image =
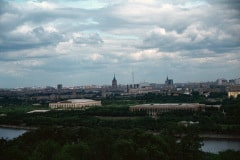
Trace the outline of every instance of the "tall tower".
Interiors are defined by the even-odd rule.
[[[61,90],[62,88],[62,84],[58,84],[57,87],[58,90]]]
[[[165,81],[165,85],[168,85],[169,82],[168,77],[168,75]]]
[[[169,79],[167,75],[167,77],[165,83],[165,85],[170,86],[174,85],[173,84],[173,79]]]
[[[114,76],[114,77],[112,81],[112,88],[116,89],[117,87],[117,81],[115,77],[115,73]]]

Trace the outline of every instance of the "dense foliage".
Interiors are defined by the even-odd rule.
[[[103,107],[95,107],[85,110],[54,110],[44,113],[35,113],[29,114],[26,112],[36,109],[50,109],[45,105],[34,105],[19,103],[15,101],[8,106],[6,100],[0,109],[0,124],[38,127],[40,129],[31,131],[16,139],[7,141],[3,139],[0,140],[0,159],[27,159],[31,160],[50,159],[56,160],[67,159],[73,160],[78,159],[145,159],[165,159],[169,160],[182,159],[204,159],[211,160],[236,159],[240,157],[240,152],[228,151],[217,154],[204,153],[200,151],[201,141],[199,137],[199,133],[207,133],[230,134],[240,135],[240,98],[234,99],[221,99],[222,108],[208,108],[204,111],[195,112],[183,111],[166,112],[155,117],[150,117],[144,112],[129,112],[129,106],[141,103],[160,103],[173,102],[177,103],[186,102],[199,102],[205,98],[197,95],[179,97],[148,94],[135,97],[125,98],[115,97],[102,99]],[[199,122],[196,124],[184,126],[179,122],[186,121]]]
[[[35,113],[29,114],[25,112],[33,109],[34,107],[13,107],[7,107],[7,110],[4,106],[1,110],[8,115],[6,116],[0,117],[0,124],[18,125],[25,126],[39,126],[37,127],[46,126],[78,126],[95,127],[97,126],[114,128],[125,129],[140,128],[138,129],[150,130],[159,132],[165,127],[170,124],[174,124],[177,128],[179,121],[187,121],[200,122],[197,126],[201,132],[214,133],[229,134],[227,133],[236,134],[240,135],[240,115],[237,113],[240,113],[240,107],[233,105],[225,105],[219,109],[213,108],[209,108],[204,111],[206,112],[198,111],[200,112],[181,111],[167,112],[153,118],[148,116],[145,112],[141,112],[137,113],[129,111],[129,107],[124,105],[116,107],[112,106],[104,107],[96,107],[85,110],[68,110],[62,111],[53,110],[46,113]]]
[[[85,127],[47,127],[36,130],[30,131],[14,140],[7,141],[3,139],[0,140],[0,159],[14,160],[16,159],[21,160],[63,160],[67,159],[71,160],[75,160],[79,159],[84,160],[96,159],[101,160],[136,160],[157,160],[161,159],[166,160],[190,160],[194,159],[198,160],[205,159],[210,159],[221,160],[230,158],[234,160],[239,158],[240,152],[234,151],[229,151],[223,152],[217,155],[213,154],[205,153],[200,150],[201,146],[201,140],[198,135],[198,131],[190,127],[185,128],[180,131],[183,136],[177,137],[171,135],[176,133],[170,128],[159,134],[155,134],[138,129],[132,129],[128,130],[97,127],[93,128]]]
[[[186,133],[187,135],[180,139],[181,141],[177,143],[175,138],[165,133],[156,135],[137,129],[127,130],[104,128],[100,127],[96,128],[80,127],[71,127],[61,128],[54,127],[52,128],[44,128],[29,132],[25,134],[17,139],[10,141],[1,140],[0,150],[1,159],[9,159],[7,160],[16,159],[32,159],[36,160],[51,159],[97,159],[101,160],[112,159],[116,160],[121,159],[141,159],[145,160],[164,159],[191,159],[195,157],[200,160],[203,152],[199,151],[201,146],[199,137],[192,130]]]

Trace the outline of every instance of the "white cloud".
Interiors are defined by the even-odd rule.
[[[59,53],[66,53],[70,52],[73,45],[73,41],[71,38],[70,40],[63,42],[59,42],[57,46],[56,47],[56,52]]]
[[[45,30],[50,33],[57,32],[59,32],[57,28],[52,25],[47,25],[43,27],[44,29]]]
[[[22,34],[30,33],[32,31],[33,27],[29,25],[26,24],[19,26],[16,28],[17,29],[12,32],[14,34],[19,34],[17,33]]]
[[[108,83],[108,76],[116,72],[125,76],[129,73],[132,68],[138,72],[141,80],[147,77],[151,80],[158,79],[169,74],[175,75],[178,81],[182,81],[186,77],[196,80],[202,76],[202,79],[216,78],[224,70],[224,74],[226,78],[239,75],[240,54],[239,50],[240,36],[239,10],[237,10],[236,3],[230,4],[226,1],[210,1],[206,0],[202,1],[181,0],[171,1],[165,0],[161,1],[153,0],[118,0],[111,2],[96,0],[79,1],[81,0],[71,1],[54,0],[52,1],[0,1],[1,5],[0,22],[1,27],[0,38],[0,51],[1,73],[8,69],[9,75],[28,75],[32,74],[36,75],[40,73],[47,76],[43,76],[38,80],[27,78],[23,80],[30,83],[44,81],[46,84],[50,78],[53,83],[58,83],[55,76],[65,75],[58,79],[63,79],[65,83],[73,84],[72,80],[67,79],[68,75],[77,78],[82,78],[76,75],[80,74],[86,78],[85,81]],[[88,76],[95,77],[89,72],[104,75],[102,78],[87,78]],[[0,76],[1,79],[8,79],[8,74],[2,74],[5,76]],[[206,76],[202,73],[205,73],[212,76]],[[13,83],[9,84],[9,86],[16,85]],[[12,82],[17,81],[13,77]],[[128,83],[127,78],[124,83]],[[7,81],[1,83],[8,84]]]
[[[103,56],[97,53],[92,53],[94,54],[89,55],[88,59],[92,60],[90,61],[96,61],[104,59],[103,58]]]
[[[57,5],[56,4],[44,1],[40,2],[34,1],[28,1],[27,3],[27,7],[31,8],[32,9],[45,9],[50,10],[48,9],[53,9],[57,8]]]
[[[133,60],[138,61],[150,61],[148,60],[153,61],[157,61],[163,59],[171,59],[175,60],[175,59],[179,58],[179,53],[163,52],[159,52],[158,49],[148,49],[146,50],[138,51],[130,54],[130,56]]]

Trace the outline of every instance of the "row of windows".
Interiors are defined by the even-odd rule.
[[[102,104],[96,103],[89,103],[87,104],[50,104],[48,105],[52,108],[75,108],[89,106],[98,106]]]
[[[162,109],[158,108],[160,109],[152,108],[147,109],[143,108],[130,108],[131,111],[145,111],[143,110],[150,111],[163,111],[178,110],[196,110],[200,108],[173,108],[165,109],[167,108],[164,109],[160,108]]]

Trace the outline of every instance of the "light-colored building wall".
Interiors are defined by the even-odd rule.
[[[101,106],[101,101],[97,101],[88,99],[73,99],[69,100],[55,103],[49,103],[49,107],[52,109],[78,109],[94,106]]]
[[[229,91],[228,94],[229,99],[231,97],[237,98],[238,96],[239,94],[240,96],[240,91]]]
[[[154,116],[161,113],[166,112],[178,110],[195,111],[197,111],[203,109],[205,105],[197,103],[186,103],[180,104],[174,103],[171,103],[167,104],[145,104],[133,106],[130,106],[130,111],[136,112],[137,111],[146,111],[147,113],[148,114]]]

